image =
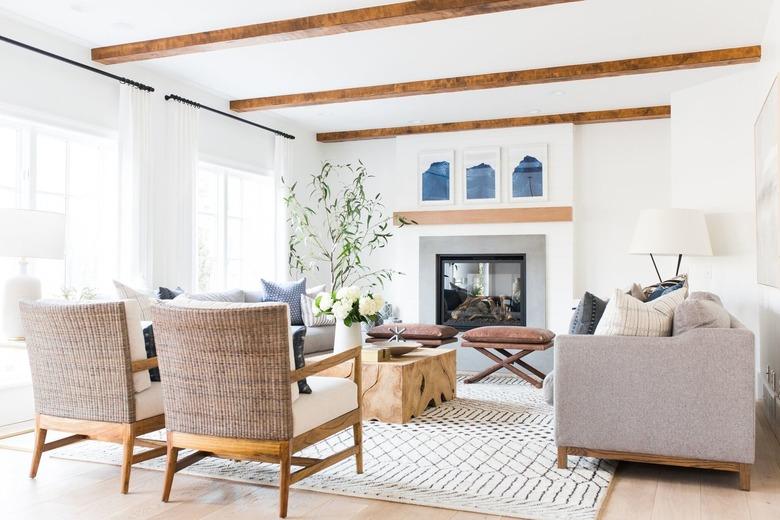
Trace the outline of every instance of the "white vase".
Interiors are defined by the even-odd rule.
[[[346,326],[342,320],[337,320],[336,325],[334,343],[334,353],[344,352],[353,348],[362,346],[362,334],[360,321],[349,326]]]

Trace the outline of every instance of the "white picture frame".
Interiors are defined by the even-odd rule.
[[[535,143],[533,144],[520,144],[507,147],[504,153],[505,159],[505,185],[506,199],[510,202],[518,203],[523,202],[547,201],[549,197],[549,172],[548,145],[544,143]],[[516,171],[521,168],[526,170],[526,174]],[[537,172],[536,163],[540,164],[541,171]],[[525,177],[526,182],[522,182],[521,175]],[[541,194],[536,194],[537,190],[541,190]]]
[[[469,148],[463,150],[461,171],[462,187],[462,201],[467,204],[483,204],[500,202],[501,198],[500,188],[501,184],[501,149],[497,146]]]
[[[455,152],[453,148],[444,150],[428,150],[419,152],[417,169],[418,205],[423,206],[430,206],[453,205],[455,201],[455,182],[456,178],[455,159]],[[444,167],[441,163],[446,163],[446,182],[443,176],[445,176]]]

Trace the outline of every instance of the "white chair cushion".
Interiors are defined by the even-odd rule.
[[[150,387],[142,392],[136,393],[135,397],[136,413],[136,421],[163,414],[163,403],[161,382],[152,382]]]
[[[303,394],[292,404],[293,420],[293,435],[298,436],[357,408],[357,385],[349,379],[329,377],[315,377],[306,378],[312,390],[312,394]]]
[[[277,304],[276,302],[248,303],[192,300],[181,295],[171,300],[158,302],[159,305],[165,305],[184,308],[227,309],[254,307],[260,307]],[[289,312],[288,315],[288,343],[290,364],[291,370],[295,370],[295,360],[293,347],[292,334],[289,324]],[[299,391],[297,383],[291,383],[291,398],[294,403],[299,398]]]
[[[138,361],[147,359],[145,344],[141,322],[141,314],[138,306],[133,300],[123,300],[125,307],[127,326],[127,332],[129,340],[130,354],[131,361]],[[144,370],[139,372],[133,373],[133,382],[135,393],[146,391],[152,384],[148,370]]]

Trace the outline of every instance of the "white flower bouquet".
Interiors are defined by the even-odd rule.
[[[383,298],[370,292],[362,294],[361,287],[352,286],[342,288],[336,291],[319,293],[316,297],[313,305],[315,314],[319,316],[324,315],[332,315],[338,320],[342,321],[347,327],[360,322],[367,322],[371,323],[377,320],[378,315],[384,304]]]

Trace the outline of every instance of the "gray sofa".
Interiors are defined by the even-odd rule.
[[[573,455],[708,468],[738,472],[740,476],[740,489],[749,490],[750,469],[755,453],[755,388],[754,335],[732,316],[730,328],[702,328],[690,330],[677,336],[656,338],[619,336],[563,335],[556,337],[554,352],[555,433],[559,467],[566,468],[568,455]]]
[[[217,301],[239,303],[256,303],[264,301],[262,292],[258,291],[247,291],[239,289],[231,289],[231,290],[201,293],[183,294],[176,298],[187,298],[202,301]],[[326,326],[322,327],[307,327],[306,334],[304,340],[304,354],[307,355],[332,351],[334,343],[335,333],[335,326]],[[292,326],[294,330],[299,326]]]

